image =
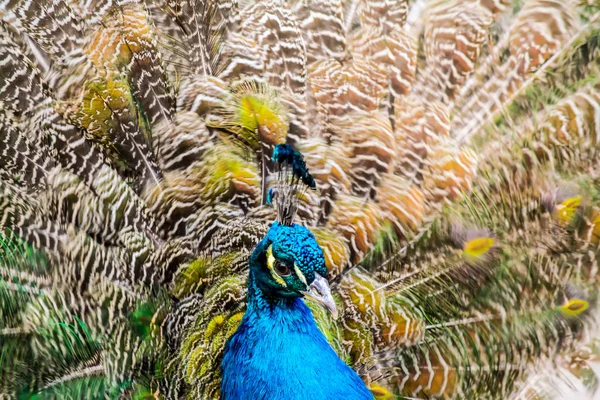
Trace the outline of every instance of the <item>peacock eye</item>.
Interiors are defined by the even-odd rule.
[[[291,275],[291,269],[284,263],[279,261],[275,261],[275,263],[274,268],[278,275],[283,276],[287,276]]]

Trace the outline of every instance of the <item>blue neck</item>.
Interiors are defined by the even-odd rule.
[[[372,400],[373,396],[358,375],[338,357],[316,325],[311,311],[300,298],[274,300],[265,296],[255,283],[251,272],[249,277],[248,306],[240,326],[227,343],[222,364],[222,377],[221,394],[223,400],[258,400],[262,399],[311,400],[345,399],[350,400]]]

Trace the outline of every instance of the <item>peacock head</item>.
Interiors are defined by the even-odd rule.
[[[265,298],[272,301],[289,301],[301,297],[308,297],[325,307],[337,318],[337,310],[326,277],[327,272],[323,252],[312,233],[306,228],[293,222],[298,205],[299,196],[307,189],[316,190],[315,181],[309,172],[301,154],[286,143],[274,147],[272,161],[277,172],[277,183],[268,193],[267,202],[275,206],[277,213],[277,222],[273,223],[263,240],[259,243],[250,258],[250,266],[251,276],[257,289],[261,291]]]
[[[326,277],[327,272],[323,252],[312,233],[306,228],[297,224],[287,225],[274,222],[265,237],[257,246],[250,258],[250,267],[254,283],[263,294],[266,299],[273,301],[288,301],[300,297],[308,297],[325,307],[337,318],[337,310]]]

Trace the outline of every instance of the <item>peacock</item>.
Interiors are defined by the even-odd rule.
[[[0,399],[308,399],[557,399],[569,384],[594,394],[600,384],[593,367],[600,358],[599,316],[600,196],[600,3],[585,0],[0,0]]]

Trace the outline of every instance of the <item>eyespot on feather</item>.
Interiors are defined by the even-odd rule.
[[[572,317],[577,316],[584,312],[589,306],[589,302],[585,300],[581,299],[572,299],[558,309],[566,316]]]
[[[479,238],[475,238],[465,243],[464,247],[464,251],[465,255],[476,258],[480,257],[487,253],[492,247],[494,244],[494,239],[487,237],[483,237]]]
[[[575,214],[577,210],[581,204],[582,196],[576,196],[567,199],[562,202],[556,206],[555,215],[560,222],[564,224],[568,224],[572,221]]]
[[[270,103],[270,99],[264,99],[248,93],[239,100],[238,118],[241,125],[249,131],[254,132],[258,132],[261,139],[265,142],[271,144],[276,144],[282,141],[288,129],[287,124],[280,116],[282,110],[279,110]]]
[[[376,400],[388,400],[393,398],[393,395],[390,390],[376,383],[371,383],[368,387],[369,389],[373,394]]]

